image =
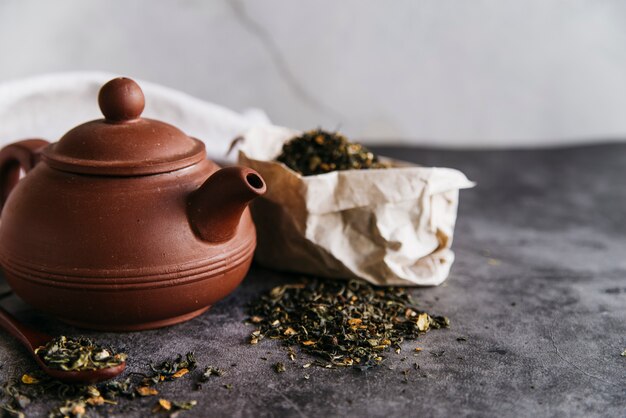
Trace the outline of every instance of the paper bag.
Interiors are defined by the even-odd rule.
[[[371,170],[356,170],[336,171],[319,175],[303,176],[274,160],[280,153],[284,143],[299,133],[276,125],[250,129],[243,137],[239,145],[239,162],[258,171],[265,179],[268,189],[266,195],[252,203],[252,212],[257,229],[258,243],[255,258],[262,265],[280,270],[333,278],[361,278],[377,285],[437,285],[446,280],[455,256],[450,248],[456,219],[459,189],[468,188],[474,185],[460,172],[454,169],[421,167],[392,161],[392,168]]]

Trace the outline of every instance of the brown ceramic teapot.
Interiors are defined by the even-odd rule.
[[[247,206],[250,201],[266,191],[265,183],[256,171],[241,167],[221,168],[206,158],[204,144],[168,124],[140,117],[144,107],[144,96],[138,85],[130,79],[117,78],[104,85],[99,94],[99,106],[106,119],[88,122],[69,131],[56,143],[50,144],[42,140],[25,140],[5,147],[0,153],[0,262],[9,283],[16,293],[29,304],[52,314],[69,323],[88,328],[124,331],[155,328],[184,321],[200,314],[235,289],[248,271],[256,244],[255,229]],[[20,169],[28,173],[18,183]]]

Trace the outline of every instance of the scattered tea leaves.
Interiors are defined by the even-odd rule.
[[[0,416],[20,417],[21,418],[26,416],[23,411],[31,402],[31,398],[20,391],[14,382],[7,382],[1,386],[0,399],[4,401],[0,403]],[[1,399],[3,398],[9,398],[7,399]]]
[[[66,417],[86,417],[91,409],[101,407],[105,405],[118,405],[118,398],[124,398],[130,400],[140,397],[156,396],[160,393],[154,386],[164,381],[179,379],[188,374],[197,367],[193,353],[188,353],[184,356],[180,355],[174,359],[166,360],[156,365],[150,365],[147,373],[132,373],[129,378],[104,382],[97,385],[70,385],[55,380],[39,371],[22,375],[21,377],[0,386],[0,416],[23,417],[30,416],[25,409],[31,404],[31,399],[44,399],[48,402],[55,398],[61,402],[49,411],[49,418]],[[162,399],[170,403],[170,409],[168,413],[176,414],[186,411],[196,405],[196,401],[181,402]]]
[[[251,304],[248,311],[250,318],[254,318],[258,327],[251,335],[250,343],[255,344],[265,338],[278,339],[288,346],[299,346],[302,351],[324,359],[325,362],[309,363],[329,368],[341,366],[370,367],[380,364],[384,358],[383,353],[391,349],[398,351],[403,340],[412,340],[428,330],[448,327],[449,321],[444,317],[430,315],[417,309],[409,294],[404,288],[378,288],[361,281],[311,280],[304,283],[276,287]]]
[[[126,361],[127,355],[123,353],[116,353],[110,348],[106,348],[96,344],[95,342],[88,338],[81,337],[75,338],[70,338],[63,335],[52,340],[45,345],[38,348],[35,351],[47,366],[51,368],[67,371],[96,370],[105,368],[118,366]]]
[[[153,384],[162,381],[169,381],[180,378],[189,372],[197,368],[197,363],[193,352],[188,352],[185,356],[179,355],[174,359],[168,359],[156,365],[150,364],[149,366],[153,373],[153,375],[148,378]]]
[[[0,412],[2,412],[3,416],[13,417],[20,418],[26,418],[26,415],[21,411],[7,404],[0,404]]]
[[[305,176],[325,173],[338,170],[385,168],[390,166],[379,161],[378,157],[365,147],[357,143],[349,142],[346,137],[336,132],[329,132],[319,129],[306,132],[284,144],[281,154],[277,157],[277,161],[282,162],[293,170]]]
[[[87,403],[83,400],[68,400],[55,411],[51,412],[49,418],[74,417],[80,418],[85,416],[87,408]]]

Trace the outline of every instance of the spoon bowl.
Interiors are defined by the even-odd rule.
[[[93,370],[71,371],[67,371],[51,368],[45,364],[42,358],[36,354],[35,350],[40,347],[45,345],[53,339],[51,336],[34,330],[21,323],[4,309],[0,307],[0,328],[5,330],[17,339],[28,350],[39,366],[45,373],[54,378],[65,383],[80,384],[93,384],[111,379],[123,372],[126,366],[126,361],[116,366]]]

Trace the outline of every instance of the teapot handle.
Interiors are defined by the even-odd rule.
[[[24,170],[27,174],[40,160],[40,155],[43,148],[50,144],[49,142],[41,139],[27,139],[8,145],[0,150],[0,213],[10,193],[20,179],[20,170]]]

